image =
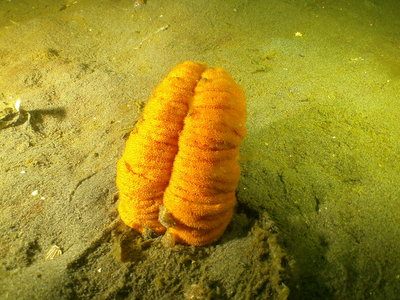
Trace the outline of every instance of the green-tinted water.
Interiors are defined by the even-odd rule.
[[[17,125],[0,130],[0,263],[0,296],[5,299],[97,298],[178,299],[245,299],[286,298],[288,285],[292,299],[396,299],[400,293],[400,192],[398,186],[400,179],[400,100],[400,5],[395,1],[174,1],[149,0],[140,6],[138,1],[4,1],[0,2],[0,99],[13,105],[19,99],[26,114]],[[123,149],[124,135],[134,126],[151,91],[172,66],[185,60],[201,61],[226,69],[245,90],[248,104],[248,134],[242,146],[242,176],[238,191],[238,212],[225,236],[217,245],[198,249],[180,247],[164,250],[158,240],[143,241],[116,228],[115,189],[115,164]],[[53,244],[62,248],[62,255],[48,261],[44,257]]]

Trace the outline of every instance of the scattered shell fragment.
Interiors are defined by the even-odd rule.
[[[21,123],[28,121],[29,123],[30,119],[30,115],[29,112],[25,111],[21,108],[21,99],[17,99],[14,103],[12,103],[5,101],[0,101],[0,129],[6,128],[8,127],[17,125],[18,122]]]
[[[295,37],[301,37],[304,35],[300,32],[296,32],[295,35]]]
[[[20,107],[21,101],[19,98],[14,104],[8,103],[10,102],[2,101],[0,103],[0,129],[8,127],[14,124],[19,120],[20,116]]]
[[[159,215],[159,221],[163,226],[167,228],[176,226],[175,220],[174,220],[172,215],[163,204],[160,206]]]
[[[365,60],[361,57],[356,57],[354,58],[350,58],[350,61],[355,62],[361,61]]]
[[[173,248],[175,246],[176,242],[176,241],[173,234],[168,230],[167,230],[165,234],[163,236],[161,240],[161,244],[165,247],[163,248]]]
[[[139,7],[146,4],[146,0],[135,0],[134,3],[134,7]]]
[[[168,30],[167,29],[171,26],[168,24],[159,28],[153,32],[144,37],[137,45],[132,48],[136,50],[139,49],[143,44],[143,43],[150,39],[157,34],[162,31]]]
[[[45,256],[45,260],[51,260],[61,255],[62,255],[62,251],[60,247],[56,245],[52,245],[51,247]]]
[[[193,284],[191,285],[185,289],[184,295],[184,299],[187,300],[206,299],[208,299],[211,292],[210,288],[206,285],[202,284]]]

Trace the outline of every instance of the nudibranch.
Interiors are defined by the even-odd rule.
[[[235,191],[240,177],[239,158],[239,146],[246,133],[246,104],[243,91],[227,72],[219,68],[207,68],[204,63],[184,62],[174,68],[156,88],[146,106],[142,118],[131,133],[126,143],[125,151],[117,164],[117,177],[116,181],[119,192],[118,210],[123,222],[141,233],[151,230],[159,234],[167,232],[178,242],[198,246],[210,244],[220,238],[231,220],[236,202]],[[168,214],[169,222],[164,222],[160,216]]]

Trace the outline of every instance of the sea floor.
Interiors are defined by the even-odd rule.
[[[400,5],[395,1],[325,1],[309,0],[233,1],[113,0],[21,1],[5,0],[0,3],[0,299],[362,299],[395,299],[400,293],[400,124],[399,120],[400,102]],[[238,207],[232,223],[220,241],[207,247],[177,246],[165,249],[159,238],[145,239],[121,224],[116,208],[115,165],[124,148],[125,138],[140,117],[144,106],[152,91],[173,66],[185,60],[199,61],[227,70],[245,90],[248,110],[247,135],[241,147],[241,179],[238,189]]]

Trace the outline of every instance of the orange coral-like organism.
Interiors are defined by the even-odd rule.
[[[207,68],[203,63],[184,62],[174,68],[166,78],[159,84],[145,108],[143,118],[127,140],[125,151],[117,165],[117,185],[119,189],[120,200],[118,209],[122,220],[129,226],[143,233],[147,228],[159,233],[164,233],[167,228],[176,241],[193,245],[205,245],[216,241],[223,233],[231,219],[236,202],[235,191],[239,180],[240,172],[238,162],[240,141],[245,137],[246,106],[243,91],[233,80],[227,72],[219,68]],[[159,219],[160,209],[162,205],[173,221],[168,224]]]

